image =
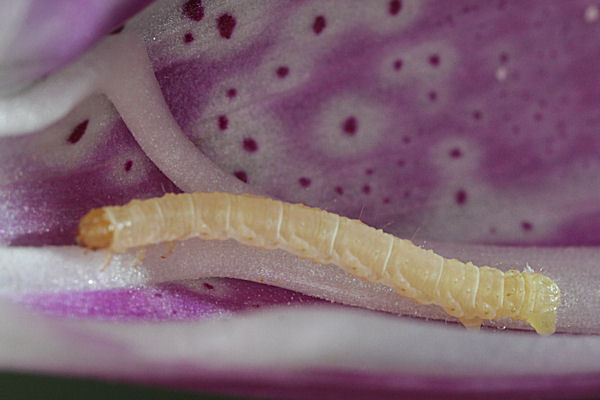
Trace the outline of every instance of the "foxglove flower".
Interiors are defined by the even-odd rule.
[[[599,173],[600,81],[599,5],[590,0],[564,2],[514,1],[462,2],[386,1],[157,1],[120,27],[124,19],[147,2],[53,2],[52,8],[40,0],[3,16],[0,69],[0,210],[0,315],[0,366],[5,369],[53,372],[260,396],[349,398],[492,393],[499,396],[552,397],[558,388],[572,395],[592,393],[600,387],[600,328],[598,318]],[[414,305],[386,288],[361,282],[330,266],[315,265],[281,252],[246,248],[231,242],[185,241],[165,260],[163,246],[150,247],[144,263],[135,269],[135,253],[116,256],[106,269],[104,253],[88,253],[73,245],[78,220],[89,208],[180,191],[253,192],[322,208],[354,218],[437,250],[442,255],[497,267],[542,270],[558,282],[563,294],[556,335],[545,339],[520,331],[525,326],[513,321],[494,322],[480,332],[464,331],[435,307]],[[82,32],[65,36],[65,26]]]

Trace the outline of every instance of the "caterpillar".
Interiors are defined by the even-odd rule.
[[[105,249],[112,253],[118,253],[152,244],[198,237],[208,240],[234,239],[245,245],[268,249],[280,248],[297,256],[322,264],[334,264],[351,274],[365,280],[389,286],[402,296],[423,304],[434,304],[443,308],[447,314],[457,318],[467,328],[478,329],[483,320],[506,318],[526,321],[541,335],[554,334],[560,294],[557,284],[545,275],[511,270],[506,272],[485,266],[480,267],[454,259],[446,259],[431,251],[355,220],[319,209],[247,194],[211,193],[167,194],[163,197],[144,200],[134,200],[123,206],[105,207],[91,210],[80,221],[77,239],[78,244],[89,249]]]

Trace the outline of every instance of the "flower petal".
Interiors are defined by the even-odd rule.
[[[72,244],[78,218],[90,207],[178,190],[164,174],[183,190],[234,189],[234,176],[255,191],[336,211],[408,238],[421,238],[444,255],[505,268],[532,266],[557,278],[565,300],[558,312],[561,332],[598,333],[597,248],[562,248],[566,245],[598,245],[598,104],[598,41],[597,9],[586,0],[550,4],[537,2],[437,3],[403,1],[345,2],[158,2],[127,25],[127,31],[143,36],[150,59],[121,57],[112,78],[107,56],[127,54],[134,44],[95,60],[104,71],[99,87],[117,108],[116,112],[104,96],[93,96],[57,123],[27,137],[1,139],[0,193],[5,219],[0,225],[0,238],[15,245]],[[289,308],[245,315],[226,307],[209,309],[198,279],[207,276],[236,277],[274,284],[331,300],[387,311],[442,319],[438,310],[405,303],[389,290],[356,281],[332,267],[316,266],[283,253],[250,249],[231,243],[188,241],[164,261],[161,248],[153,248],[142,266],[133,270],[134,254],[119,255],[105,272],[103,254],[86,254],[72,246],[1,249],[2,294],[33,309],[74,319],[40,317],[11,305],[0,305],[10,328],[1,331],[9,345],[0,356],[7,367],[34,368],[206,388],[235,377],[246,383],[254,379],[262,389],[274,382],[292,388],[294,378],[308,383],[325,370],[323,387],[357,396],[379,385],[390,392],[472,394],[491,387],[512,394],[551,396],[560,384],[577,393],[563,378],[570,373],[585,389],[598,388],[600,370],[596,337],[561,335],[543,339],[522,333],[486,331],[476,334],[444,326],[337,306],[333,311]],[[150,298],[175,279],[184,286],[188,313],[168,295],[163,303]],[[186,324],[164,314],[167,307],[182,311]],[[123,293],[133,308],[110,308]],[[550,248],[497,246],[506,244],[559,246]],[[128,323],[138,306],[142,311],[138,323]],[[239,307],[242,298],[233,293],[226,297]],[[70,299],[80,303],[66,310],[62,301]],[[81,310],[87,305],[102,309],[98,314]],[[149,76],[151,62],[161,90]],[[283,292],[273,288],[279,302],[286,302]],[[406,383],[417,374],[423,385]],[[121,322],[89,321],[99,316]],[[259,376],[247,371],[260,365]],[[517,386],[507,384],[518,374]],[[196,321],[212,315],[214,321]],[[248,283],[231,283],[239,289]]]
[[[0,5],[3,11],[0,21],[2,36],[0,43],[0,93],[4,92],[57,70],[76,58],[95,42],[152,2],[152,0],[116,0],[100,1],[60,0],[49,2],[42,0],[30,0],[15,2],[3,0]]]

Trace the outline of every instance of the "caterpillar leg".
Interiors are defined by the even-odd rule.
[[[555,330],[556,326],[556,313],[553,309],[552,311],[543,312],[532,315],[527,318],[527,322],[535,329],[538,334],[545,336],[552,334]]]
[[[145,257],[146,253],[146,249],[145,247],[141,247],[136,250],[136,262],[133,266],[133,268],[137,268],[143,261]]]
[[[176,241],[166,242],[166,248],[167,252],[163,255],[160,256],[162,257],[160,258],[165,259],[170,256],[173,252],[176,246]]]
[[[101,270],[101,272],[104,272],[108,267],[112,261],[114,254],[113,252],[109,251],[106,252],[106,257],[105,262]]]
[[[478,318],[459,318],[459,321],[464,325],[466,329],[471,330],[479,330],[482,322],[482,319]]]

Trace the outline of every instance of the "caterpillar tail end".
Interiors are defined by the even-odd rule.
[[[84,247],[94,250],[110,248],[113,240],[113,234],[110,223],[103,209],[94,209],[87,213],[80,221],[78,233],[76,240],[78,245]]]
[[[538,334],[545,336],[553,334],[556,328],[556,316],[560,301],[560,291],[557,284],[547,276],[540,274],[525,274],[526,285],[531,286],[533,310],[527,313],[524,319],[535,329]]]

